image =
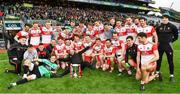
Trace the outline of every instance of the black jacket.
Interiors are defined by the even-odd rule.
[[[51,54],[54,46],[51,44],[49,44],[46,48],[50,54]]]
[[[170,23],[166,24],[162,24],[158,27],[156,29],[158,37],[159,42],[162,43],[167,43],[176,41],[178,38],[178,30],[176,26]]]
[[[57,60],[67,62],[73,64],[81,64],[83,62],[82,55],[85,51],[87,51],[90,47],[89,46],[83,49],[83,50],[79,52],[74,54],[75,55],[68,55],[68,57],[66,58],[60,58]]]
[[[44,47],[43,51],[40,51],[37,47],[38,58],[43,59],[49,59],[50,58],[50,54],[48,50],[45,48]]]
[[[12,44],[10,48],[9,48],[7,52],[8,52],[8,55],[9,59],[16,58],[21,61],[23,60],[23,57],[24,53],[27,49],[27,45],[22,45],[19,43],[14,43],[16,44]]]
[[[129,57],[135,61],[133,62],[136,62],[137,52],[137,45],[135,44],[133,44],[132,47],[128,47],[126,50],[125,59],[126,64],[127,63],[129,59]]]

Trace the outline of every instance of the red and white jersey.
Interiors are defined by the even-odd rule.
[[[84,48],[83,43],[84,42],[79,41],[78,42],[74,42],[74,49],[79,51],[83,49]]]
[[[65,44],[61,44],[61,45],[58,44],[54,46],[54,49],[56,56],[60,57],[64,57],[65,55]]]
[[[30,38],[31,36],[30,40],[30,44],[34,45],[35,46],[39,45],[40,41],[41,34],[41,30],[38,28],[31,28],[29,34]]]
[[[153,33],[156,32],[153,26],[147,26],[145,27],[138,27],[137,29],[137,33],[143,32],[146,33],[148,38],[147,37],[148,41],[153,42]]]
[[[83,54],[88,56],[91,55],[93,51],[92,48],[89,49]],[[89,42],[84,42],[83,45],[85,47],[93,45],[92,44],[92,42],[87,43]]]
[[[97,33],[93,30],[89,30],[87,29],[86,33],[85,31],[85,36],[88,35],[92,38],[94,38],[95,37]]]
[[[124,28],[126,29],[127,35],[128,36],[133,36],[134,37],[136,33],[136,25],[134,24],[130,25],[125,25]]]
[[[116,53],[116,48],[115,48],[112,46],[108,48],[105,46],[104,49],[103,53],[106,55],[111,55]]]
[[[66,54],[67,52],[69,55],[70,51],[70,50],[74,50],[74,46],[71,44],[72,45],[67,46],[69,45],[65,45]]]
[[[143,64],[147,62],[153,58],[154,58],[154,51],[158,50],[157,49],[157,45],[153,43],[149,42],[145,43],[147,44],[139,44],[138,47],[138,52],[140,52],[141,56],[141,64]]]
[[[122,55],[122,43],[125,43],[121,40],[111,39],[113,40],[111,40],[113,45],[116,49],[116,54],[118,55]]]
[[[16,35],[17,38],[24,36],[27,38],[26,43],[28,46],[29,34],[29,33],[25,31],[19,31]]]
[[[94,26],[93,29],[96,33],[97,31],[97,34],[100,34],[104,32],[104,25],[102,24],[98,26]]]
[[[124,27],[115,27],[115,32],[117,32],[120,40],[122,40],[124,43],[126,41],[127,31],[126,33],[126,28]]]
[[[111,41],[113,45],[116,49],[121,49],[122,48],[121,43],[122,45],[123,41],[115,39],[112,39]]]
[[[25,31],[20,31],[16,34],[17,38],[24,36],[27,38],[29,38],[29,33]]]
[[[69,34],[63,33],[65,32],[60,32],[58,36],[63,38],[64,39],[69,39],[73,37],[73,33]]]
[[[99,45],[95,44],[93,47],[93,53],[97,54],[98,53],[102,53],[104,48],[104,44]]]
[[[41,28],[42,32],[42,43],[46,44],[50,44],[52,35],[53,33],[53,28],[52,27],[50,28],[43,27]]]
[[[76,28],[73,30],[73,34],[81,36],[85,33],[81,30]]]

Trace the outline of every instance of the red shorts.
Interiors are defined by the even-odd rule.
[[[108,65],[111,65],[111,61],[109,57],[108,59],[107,57],[106,62]]]
[[[91,62],[91,56],[85,56],[84,54],[84,60],[88,62]]]

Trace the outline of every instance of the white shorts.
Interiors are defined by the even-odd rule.
[[[31,74],[30,77],[33,79],[31,80],[35,80],[37,76],[35,74]]]

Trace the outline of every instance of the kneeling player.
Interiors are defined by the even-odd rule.
[[[138,34],[138,39],[140,44],[138,45],[137,60],[137,68],[136,79],[141,80],[141,85],[140,90],[144,91],[143,90],[146,88],[143,86],[152,80],[159,75],[155,74],[154,75],[156,68],[156,62],[159,58],[159,54],[157,49],[157,45],[149,42],[148,40],[147,42],[147,35],[144,33],[142,32]],[[140,65],[142,66],[139,66]]]
[[[112,72],[114,70],[114,66],[115,54],[116,50],[112,44],[110,39],[107,39],[106,42],[104,49],[104,53],[103,51],[104,55],[104,57],[105,61],[103,65],[103,70],[106,70],[110,68],[110,72]]]
[[[51,78],[52,77],[56,77],[56,71],[58,68],[58,67],[54,62],[56,61],[56,57],[55,56],[51,56],[50,61],[46,59],[38,59],[34,61],[43,62],[44,64],[45,65],[38,66],[38,65],[33,63],[29,60],[28,59],[24,61],[24,74],[22,79],[17,81],[18,82],[10,83],[10,85],[8,86],[8,90],[9,89],[15,86],[26,83],[26,82],[34,80],[38,78],[40,78],[44,76],[45,77]]]
[[[91,48],[87,50],[83,55],[83,60],[91,63],[92,61],[92,55],[93,49]],[[91,36],[87,36],[84,38],[83,45],[84,47],[91,46],[93,43],[90,37]]]
[[[54,51],[57,58],[65,58],[66,57],[66,53],[64,41],[61,39],[59,39],[58,42],[58,44],[54,46]],[[59,68],[60,66],[63,70],[64,69],[66,68],[66,64],[67,63],[63,62],[58,61]]]
[[[126,50],[125,57],[125,61],[123,66],[125,67],[128,72],[129,76],[130,75],[132,74],[131,69],[134,69],[132,68],[136,69],[137,66],[136,62],[137,52],[137,46],[138,45],[134,44],[133,37],[132,36],[128,36],[126,39],[126,47],[125,45]]]
[[[102,67],[103,61],[103,50],[104,46],[101,42],[100,38],[97,38],[95,43],[93,47],[93,53],[92,56],[94,61],[95,59],[96,63],[96,67],[97,69],[101,67]]]
[[[116,62],[117,60],[119,74],[117,75],[120,75],[123,69],[124,71],[125,67],[123,67],[124,61],[124,55],[125,51],[124,53],[125,49],[125,45],[124,45],[123,41],[122,41],[118,39],[118,35],[115,31],[113,34],[112,43],[113,45],[116,49],[116,60],[117,58]]]

